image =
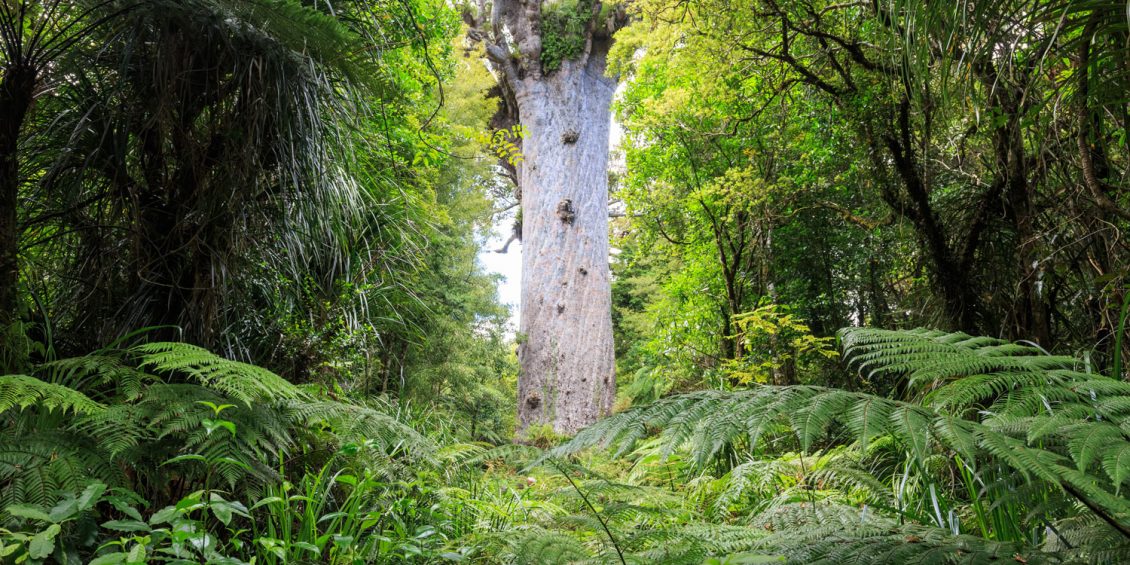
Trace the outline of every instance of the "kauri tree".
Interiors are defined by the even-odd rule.
[[[592,0],[479,0],[478,6],[468,6],[463,13],[472,40],[483,42],[490,66],[499,80],[500,110],[492,125],[500,130],[518,124],[522,125],[521,159],[510,172],[518,187],[522,221],[520,232],[523,248],[519,359],[521,368],[518,390],[520,431],[533,424],[549,424],[556,432],[573,433],[610,410],[615,391],[608,238],[608,164],[610,108],[616,81],[604,74],[612,32],[626,20],[624,11]]]

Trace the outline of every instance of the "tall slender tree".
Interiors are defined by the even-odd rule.
[[[0,2],[0,371],[21,370],[22,355],[12,342],[21,331],[12,327],[19,321],[18,287],[19,281],[19,250],[20,232],[17,208],[21,183],[21,133],[33,110],[37,97],[45,91],[45,75],[50,69],[59,70],[58,60],[62,59],[74,43],[81,40],[111,18],[129,7],[112,10],[113,2],[101,0],[22,0]]]
[[[515,168],[522,213],[521,236],[523,251],[519,360],[521,367],[518,389],[520,431],[533,424],[550,424],[556,432],[573,433],[610,411],[615,390],[607,211],[610,108],[616,81],[604,75],[612,32],[625,21],[623,9],[606,9],[592,0],[503,0],[490,3],[480,0],[476,9],[468,8],[465,14],[473,39],[484,41],[487,57],[498,79],[502,97],[496,126],[521,124],[525,133],[520,145],[523,159]]]

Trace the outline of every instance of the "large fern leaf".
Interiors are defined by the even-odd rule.
[[[276,401],[301,398],[305,396],[300,389],[268,370],[254,365],[226,359],[200,347],[182,343],[159,342],[136,346],[131,351],[139,356],[141,367],[149,368],[160,373],[166,373],[187,375],[203,385],[220,391],[231,398],[250,405],[253,401]]]
[[[0,376],[0,413],[18,407],[22,410],[34,406],[50,411],[57,410],[75,413],[92,413],[100,410],[104,407],[79,391],[60,385],[49,383],[33,377],[22,375]]]
[[[943,529],[909,524],[905,524],[864,509],[842,506],[815,506],[795,504],[759,516],[753,526],[772,533],[758,541],[757,547],[785,554],[791,563],[830,565],[845,564],[880,564],[903,563],[976,564],[1000,562],[1039,564],[1085,562],[1046,553],[1015,543],[1003,543],[965,535],[956,535]]]
[[[608,447],[623,455],[635,447],[641,438],[657,434],[667,455],[685,449],[700,470],[733,445],[746,445],[750,450],[791,445],[808,452],[817,444],[839,443],[865,450],[879,437],[896,441],[916,469],[929,469],[956,453],[963,461],[989,468],[1004,465],[1018,478],[1042,484],[1074,500],[1126,535],[1130,530],[1130,504],[1120,493],[1130,477],[1130,417],[1130,384],[1080,370],[1081,363],[1073,358],[1047,355],[1038,348],[960,334],[921,330],[900,332],[856,328],[841,332],[846,363],[864,373],[905,379],[916,392],[908,402],[861,393],[809,386],[758,386],[736,392],[702,391],[674,396],[612,416],[584,430],[553,453],[562,456],[590,446]]]

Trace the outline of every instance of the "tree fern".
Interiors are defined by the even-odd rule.
[[[759,386],[735,392],[703,391],[670,397],[608,418],[583,431],[554,453],[562,456],[590,446],[607,446],[624,455],[643,438],[657,433],[666,454],[686,449],[699,470],[731,446],[742,445],[753,451],[792,445],[804,451],[834,442],[866,453],[883,437],[893,441],[906,458],[906,470],[928,481],[923,486],[936,503],[939,491],[930,472],[956,455],[975,471],[1003,466],[1011,470],[1015,480],[1034,482],[1039,493],[1030,504],[1043,506],[1029,520],[1060,520],[1091,512],[1113,529],[1130,538],[1130,503],[1120,494],[1130,474],[1130,452],[1126,432],[1130,384],[1080,370],[1081,363],[1073,358],[1047,355],[1037,348],[964,335],[922,330],[900,332],[854,328],[841,332],[845,362],[863,373],[906,380],[912,400],[900,401],[862,393],[808,386]],[[922,516],[938,513],[934,509],[922,508]]]
[[[78,390],[90,391],[97,399],[106,396],[114,396],[133,400],[139,395],[144,386],[157,381],[156,377],[124,361],[121,356],[107,353],[96,353],[89,355],[59,360],[42,364],[35,372],[41,379]]]
[[[547,530],[540,528],[535,528],[517,532],[507,532],[512,541],[508,543],[511,560],[515,565],[526,564],[534,565],[540,563],[550,564],[559,563],[563,564],[578,563],[593,559],[593,552],[587,545],[573,536],[566,533]]]
[[[0,502],[49,502],[60,493],[94,478],[112,486],[130,486],[154,500],[176,494],[166,490],[170,482],[202,480],[206,469],[197,461],[185,460],[166,466],[171,459],[192,453],[214,462],[215,475],[230,487],[255,488],[278,478],[276,458],[302,452],[303,442],[320,433],[319,440],[338,444],[367,441],[381,446],[386,454],[429,456],[434,449],[425,437],[377,409],[318,398],[263,368],[225,359],[201,348],[181,343],[155,343],[44,364],[34,376],[0,376],[0,421],[7,427],[0,437]],[[223,414],[238,433],[211,433],[205,424],[214,414],[203,403],[234,405]]]
[[[1058,563],[1077,562],[1070,558],[1058,556],[1035,550],[1022,544],[994,542],[971,536],[954,535],[947,530],[903,523],[868,510],[844,506],[816,506],[796,504],[763,514],[751,525],[770,533],[757,543],[758,548],[780,552],[788,556],[790,562],[812,564],[965,563],[1017,562],[1022,563]]]
[[[53,502],[60,491],[78,492],[84,485],[95,480],[115,484],[122,484],[126,478],[122,468],[116,465],[96,446],[87,442],[85,437],[68,433],[63,430],[46,430],[29,433],[7,432],[0,433],[0,510],[11,504],[24,503],[43,505]]]
[[[45,382],[32,377],[21,375],[0,376],[0,413],[4,412],[16,407],[24,409],[34,406],[50,411],[57,410],[79,414],[96,412],[102,409],[102,405],[92,400],[80,392],[64,386]]]
[[[363,439],[375,442],[389,450],[399,449],[416,456],[430,457],[435,448],[432,442],[415,430],[382,411],[365,406],[329,400],[315,400],[311,401],[293,401],[288,404],[288,411],[295,422],[308,427],[321,425],[326,427],[341,438],[354,441]]]
[[[896,507],[894,495],[887,486],[868,469],[863,467],[863,456],[859,451],[838,447],[828,451],[810,454],[786,453],[776,457],[769,456],[750,458],[699,489],[706,492],[711,518],[720,521],[732,519],[739,508],[743,514],[754,514],[770,508],[802,501],[830,501],[845,504],[866,504],[880,508],[892,509]]]
[[[214,389],[249,406],[252,401],[296,399],[304,396],[298,388],[267,369],[245,363],[229,360],[214,354],[203,348],[187,344],[162,342],[136,346],[129,351],[139,356],[140,367],[147,368],[159,373],[188,376],[203,386]]]
[[[617,529],[617,543],[621,545],[621,554],[608,544],[596,538],[585,540],[560,528],[528,527],[504,532],[493,539],[505,548],[499,551],[508,562],[517,563],[607,564],[620,562],[621,555],[626,563],[654,563],[699,565],[709,557],[719,557],[746,552],[756,547],[765,534],[751,528],[696,522],[656,528],[625,524]],[[765,554],[766,560],[749,562],[777,562],[782,560]]]

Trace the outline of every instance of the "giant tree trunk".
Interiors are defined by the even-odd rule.
[[[502,102],[494,126],[521,124],[525,131],[516,176],[522,209],[521,241],[523,255],[519,358],[518,408],[520,436],[533,424],[548,424],[558,433],[572,434],[610,411],[615,393],[607,208],[610,107],[616,82],[604,76],[612,32],[627,21],[623,8],[602,11],[600,1],[542,5],[542,0],[478,0],[477,10],[467,9],[463,19],[472,29],[468,37],[486,43],[486,54],[499,81]],[[553,45],[543,58],[542,44]],[[579,31],[573,24],[587,21]],[[574,23],[563,27],[562,18]]]
[[[540,78],[516,81],[514,91],[519,117],[528,134],[523,142],[523,161],[519,168],[522,212],[522,304],[520,329],[525,341],[520,345],[519,420],[522,431],[534,423],[548,423],[559,433],[574,433],[610,410],[615,392],[607,206],[610,106],[615,83],[604,77],[604,53],[594,51],[586,62],[566,62],[558,72]]]

